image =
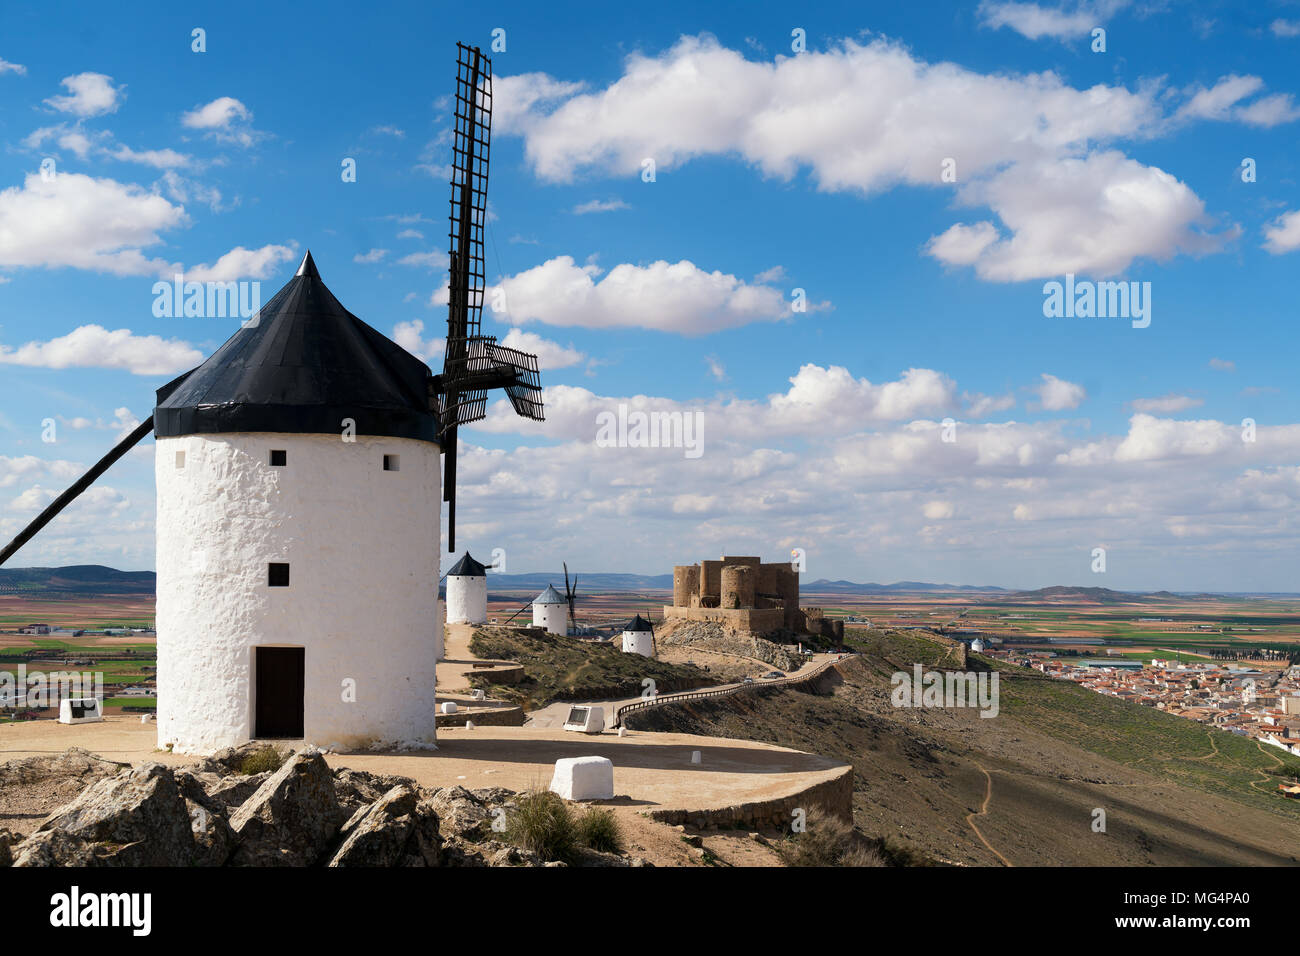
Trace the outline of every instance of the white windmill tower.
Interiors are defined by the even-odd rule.
[[[442,633],[436,593],[440,523],[439,421],[427,398],[428,369],[419,360],[350,314],[326,288],[308,252],[294,278],[262,310],[257,324],[241,330],[199,368],[161,390],[155,412],[157,508],[158,743],[184,753],[207,751],[257,738],[284,738],[349,747],[381,742],[433,740],[436,651]]]
[[[548,632],[563,636],[567,634],[567,601],[553,586],[549,585],[532,603],[533,626],[542,627]]]
[[[466,552],[447,574],[446,583],[447,623],[485,624],[487,618],[486,603],[487,588],[486,581],[486,567]]]
[[[654,647],[653,624],[638,614],[625,625],[622,635],[622,650],[627,653],[635,653],[650,657],[654,657]]]

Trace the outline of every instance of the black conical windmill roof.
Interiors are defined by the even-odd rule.
[[[464,556],[447,572],[447,576],[486,577],[487,567],[471,557],[467,551]]]
[[[345,418],[355,421],[355,434],[400,437],[437,442],[440,423],[429,404],[429,370],[424,363],[349,312],[324,285],[309,251],[292,280],[261,308],[259,318],[246,323],[201,366],[159,390],[153,425],[158,438],[203,433],[262,432],[341,434]]]

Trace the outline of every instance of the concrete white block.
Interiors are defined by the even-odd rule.
[[[556,761],[553,777],[549,789],[565,799],[574,800],[613,799],[613,767],[611,759],[595,756],[571,758],[561,758]]]
[[[442,714],[455,714],[458,710],[457,704],[453,701],[445,701],[440,705]]]

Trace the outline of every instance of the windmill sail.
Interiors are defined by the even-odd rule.
[[[444,455],[444,499],[448,504],[448,552],[455,552],[456,470],[459,426],[485,418],[489,390],[504,389],[517,415],[543,421],[543,405],[537,356],[499,345],[495,337],[481,332],[481,318],[485,288],[484,246],[492,105],[491,61],[477,48],[458,43],[449,228],[449,298],[448,331],[443,372],[434,379],[431,399],[441,419]]]

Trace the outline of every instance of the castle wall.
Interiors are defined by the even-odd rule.
[[[784,615],[780,609],[747,609],[709,608],[695,607],[685,608],[664,606],[664,618],[675,618],[696,621],[707,621],[719,623],[738,629],[765,633],[778,630],[783,626]]]
[[[673,574],[673,606],[688,607],[695,603],[692,599],[698,597],[700,586],[700,569],[698,565],[675,566]]]
[[[705,560],[700,563],[700,584],[699,591],[701,605],[715,607],[719,605],[721,597],[721,573],[723,562],[719,560]]]
[[[755,600],[754,579],[754,567],[739,565],[725,565],[721,572],[721,594],[720,607],[726,609],[753,608]]]

